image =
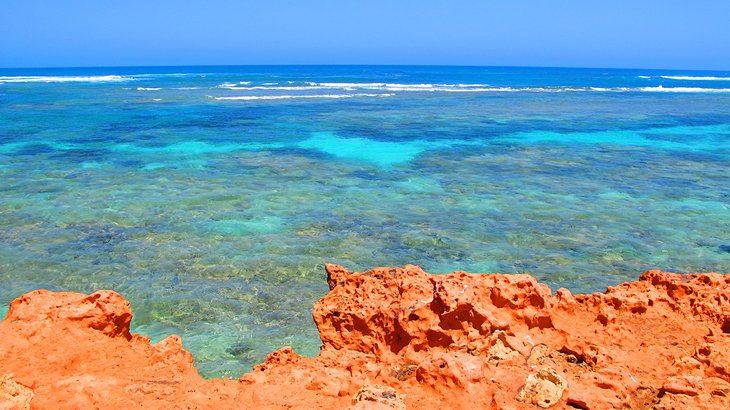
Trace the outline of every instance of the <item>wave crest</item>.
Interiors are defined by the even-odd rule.
[[[264,85],[242,86],[227,82],[216,87],[243,92],[252,91],[290,91],[340,90],[349,91],[377,91],[390,93],[397,92],[432,92],[455,93],[502,93],[511,92],[548,93],[577,92],[665,92],[688,93],[728,93],[730,89],[726,88],[678,87],[665,87],[661,86],[649,87],[627,87],[561,86],[527,87],[491,86],[484,84],[432,84],[428,83],[416,84],[384,83],[322,82],[324,83],[307,82],[306,85]],[[278,96],[282,98],[326,98],[314,94],[310,96]],[[263,96],[264,98],[246,98],[249,99],[276,99],[268,96]],[[322,94],[326,96],[339,95],[345,94]]]
[[[104,76],[0,76],[0,83],[51,83],[74,82],[117,82],[131,80],[131,78],[118,75],[106,75]]]
[[[669,79],[673,80],[696,81],[730,81],[730,77],[726,77],[704,76],[661,76],[661,78]]]
[[[313,99],[317,98],[332,99],[366,97],[388,97],[396,95],[394,94],[384,94],[329,94],[307,95],[274,95],[252,96],[243,96],[221,97],[212,97],[216,100],[272,100],[295,99]]]

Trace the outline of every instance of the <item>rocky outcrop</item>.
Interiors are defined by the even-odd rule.
[[[474,275],[462,272],[431,276],[415,266],[375,269],[357,274],[335,265],[326,265],[330,293],[315,304],[313,315],[322,339],[322,351],[314,358],[300,357],[290,347],[271,353],[266,361],[238,380],[202,380],[176,335],[151,346],[148,338],[129,333],[131,313],[128,303],[115,292],[103,291],[88,295],[34,291],[15,300],[0,327],[0,375],[4,375],[0,387],[0,408],[20,408],[29,401],[33,408],[275,408],[442,409],[641,408],[730,408],[730,276],[713,273],[682,275],[653,271],[645,272],[638,281],[610,288],[605,293],[574,295],[562,288],[553,295],[549,288],[527,275]]]

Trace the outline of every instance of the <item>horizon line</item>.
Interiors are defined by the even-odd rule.
[[[453,67],[476,68],[515,68],[558,69],[631,70],[683,71],[716,72],[730,71],[730,69],[665,68],[647,67],[617,67],[581,66],[503,65],[457,64],[375,64],[369,63],[361,64],[347,63],[349,64],[307,63],[293,64],[171,64],[131,65],[100,65],[78,66],[0,66],[0,70],[19,70],[42,69],[89,69],[122,68],[151,68],[180,67],[330,67],[334,66],[343,67]]]

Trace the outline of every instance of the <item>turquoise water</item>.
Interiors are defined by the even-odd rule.
[[[87,292],[104,288],[117,290],[133,303],[135,331],[158,340],[170,333],[180,334],[204,376],[238,376],[271,351],[287,344],[304,354],[316,354],[320,342],[310,316],[312,303],[327,292],[323,263],[335,262],[355,270],[415,263],[432,272],[460,271],[530,273],[553,286],[589,293],[636,277],[646,269],[730,272],[730,72],[446,67],[310,67],[203,67],[0,70],[0,303],[4,305],[24,292],[39,288]]]

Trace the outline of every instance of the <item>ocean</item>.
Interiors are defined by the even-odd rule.
[[[730,272],[730,72],[496,67],[283,66],[0,69],[0,302],[3,315],[10,300],[33,289],[86,292],[111,288],[132,302],[134,331],[158,340],[179,333],[204,377],[237,377],[272,351],[289,344],[300,354],[315,355],[320,343],[311,316],[311,304],[328,291],[323,263],[339,263],[352,270],[411,263],[437,274],[451,271],[529,273],[553,288],[566,287],[575,292],[594,292],[636,278],[647,269]]]

